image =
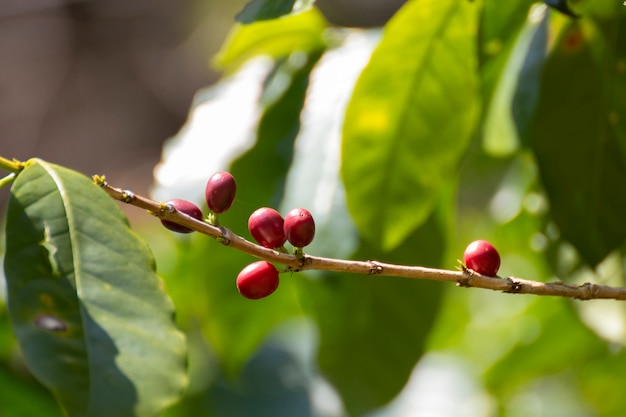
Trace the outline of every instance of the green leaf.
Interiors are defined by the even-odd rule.
[[[575,312],[571,303],[565,300],[542,298],[534,301],[519,319],[518,334],[526,333],[523,337],[509,337],[516,342],[510,346],[507,354],[490,367],[485,375],[485,384],[499,399],[510,398],[534,378],[539,378],[565,371],[578,373],[590,363],[598,358],[608,359],[612,356],[608,351],[607,344],[595,337],[593,333],[581,323]],[[579,380],[585,380],[583,375]],[[490,349],[486,345],[483,349]]]
[[[498,80],[496,88],[490,101],[484,123],[483,144],[485,152],[493,156],[509,156],[518,151],[521,143],[521,136],[516,127],[524,128],[527,124],[535,105],[538,92],[539,74],[544,59],[547,40],[547,31],[548,15],[546,6],[538,6],[532,9],[516,40]]]
[[[247,60],[256,56],[265,55],[274,58],[280,58],[288,56],[294,52],[313,52],[320,51],[326,48],[326,42],[323,35],[326,28],[326,22],[320,12],[315,9],[311,9],[300,13],[283,16],[279,18],[265,21],[260,21],[246,25],[239,25],[235,26],[222,48],[215,57],[215,65],[219,68],[233,70]]]
[[[179,242],[180,259],[176,272],[168,281],[168,285],[175,300],[179,301],[187,325],[198,321],[211,346],[215,351],[225,372],[232,377],[246,363],[270,330],[285,319],[302,314],[291,285],[290,276],[280,275],[281,282],[278,290],[268,298],[254,301],[243,298],[237,291],[235,280],[238,273],[248,264],[256,260],[248,255],[219,244],[200,234],[190,242],[183,241]],[[251,240],[246,226],[248,217],[256,209],[263,206],[277,207],[282,197],[288,168],[292,162],[293,144],[300,127],[299,117],[309,82],[309,74],[319,58],[317,54],[305,56],[297,55],[280,62],[265,83],[266,87],[261,101],[264,107],[257,129],[257,143],[233,163],[229,170],[239,183],[235,202],[230,210],[220,216],[220,224]]]
[[[378,244],[385,250],[393,249],[425,221],[432,210],[442,189],[454,176],[460,159],[470,142],[479,108],[476,74],[476,5],[469,2],[428,0],[408,2],[387,25],[383,38],[357,83],[352,99],[347,109],[343,131],[342,158],[342,175],[346,188],[348,207],[361,234],[370,244]]]
[[[497,1],[486,1],[481,11],[480,28],[480,48],[479,52],[481,75],[481,86],[484,105],[488,104],[500,78],[521,30],[527,20],[528,13],[535,0],[518,0],[503,2]]]
[[[311,279],[296,277],[303,305],[316,322],[320,332],[319,365],[322,372],[338,391],[350,416],[359,416],[388,403],[399,393],[425,349],[425,345],[435,320],[445,283],[389,277],[326,273],[312,275]],[[442,204],[443,210],[438,210],[399,247],[392,252],[385,252],[364,242],[354,255],[353,259],[373,259],[404,264],[440,266],[445,245],[446,225],[449,220],[448,208]]]
[[[624,85],[625,71],[620,71],[612,50],[623,51],[623,44],[615,43],[615,37],[605,38],[603,32],[590,21],[581,19],[566,26],[559,37],[544,69],[534,123],[531,130],[532,145],[538,162],[541,178],[550,200],[552,216],[564,239],[573,244],[584,261],[594,266],[613,250],[623,244],[626,237],[626,223],[622,220],[626,209],[626,194],[620,191],[626,183],[626,160],[624,156],[624,141],[620,139],[620,123],[615,123],[626,116],[623,97],[617,96],[615,87]],[[602,22],[603,28],[625,26],[623,21]]]
[[[129,230],[127,221],[114,201],[87,178],[71,170],[38,160],[30,160],[12,187],[7,213],[5,269],[7,281],[9,314],[27,364],[36,377],[53,392],[69,416],[155,416],[178,399],[186,384],[185,361],[185,339],[173,323],[173,306],[163,291],[162,284],[155,272],[154,260],[146,244]]]
[[[11,372],[2,364],[0,367],[0,414],[4,417],[43,416],[50,417],[62,417],[63,413],[49,392],[43,388],[33,380],[26,380]]]
[[[531,37],[524,59],[517,78],[517,83],[512,102],[511,110],[513,119],[519,140],[522,146],[529,147],[529,127],[532,123],[539,94],[539,90],[542,70],[547,56],[546,52],[549,34],[549,14],[542,13],[540,8],[536,8],[529,21],[529,25],[533,25],[528,32],[525,30],[523,35]],[[539,23],[534,19],[542,19]],[[527,40],[520,39],[523,43]]]
[[[609,41],[615,54],[614,63],[614,67],[608,66],[608,76],[612,82],[610,95],[611,111],[609,118],[610,125],[615,130],[622,153],[623,160],[626,161],[626,48],[622,47],[626,44],[626,7],[623,7],[621,17],[617,20],[619,23],[614,34],[609,33],[608,38],[613,40]]]
[[[271,329],[288,318],[302,315],[301,310],[294,293],[290,277],[284,274],[280,274],[280,284],[276,292],[267,298],[256,300],[249,300],[240,295],[236,286],[236,275],[248,264],[257,260],[248,255],[225,246],[203,235],[195,235],[190,242],[180,243],[179,262],[173,274],[167,277],[167,284],[176,303],[185,305],[180,307],[182,325],[190,329],[201,329],[217,359],[222,370],[228,378],[235,378],[240,371],[263,341]],[[245,219],[230,216],[230,220],[245,224]]]
[[[265,83],[265,87],[261,101],[264,106],[263,112],[257,128],[257,141],[254,147],[231,164],[231,172],[241,183],[249,185],[238,191],[238,200],[245,202],[246,206],[238,205],[227,213],[247,220],[240,223],[241,227],[233,229],[239,233],[249,235],[245,227],[249,215],[256,209],[265,205],[277,208],[282,198],[287,172],[292,162],[294,142],[300,129],[300,115],[309,83],[309,76],[321,55],[317,54],[306,56],[297,54],[279,63]]]
[[[292,11],[294,4],[297,0],[253,0],[246,4],[243,10],[236,16],[236,20],[242,23],[252,23],[256,21],[273,19],[288,14]]]

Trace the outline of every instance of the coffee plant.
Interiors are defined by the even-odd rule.
[[[544,1],[409,0],[382,29],[355,29],[329,25],[313,1],[252,0],[240,14],[213,64],[225,74],[216,85],[199,91],[186,126],[164,145],[162,160],[156,165],[152,196],[142,196],[108,181],[104,173],[83,174],[35,157],[24,162],[0,156],[0,166],[7,174],[0,183],[8,191],[3,246],[6,287],[0,315],[0,416],[139,417],[320,416],[518,416],[525,415],[620,416],[626,414],[626,318],[624,274],[626,234],[626,7],[617,0]],[[146,224],[131,230],[121,206],[145,212]]]

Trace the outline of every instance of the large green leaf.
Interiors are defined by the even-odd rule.
[[[626,162],[626,46],[626,12],[626,7],[622,7],[621,14],[617,22],[614,33],[609,33],[610,44],[612,43],[615,55],[614,60],[615,66],[606,68],[612,81],[611,87],[610,98],[612,112],[610,115],[609,121],[613,129],[615,130],[622,153],[623,158]]]
[[[0,367],[0,415],[7,417],[42,416],[51,417],[62,417],[63,413],[56,403],[50,393],[32,380],[26,380],[19,375],[9,371],[3,363]]]
[[[544,59],[547,40],[548,15],[546,6],[537,6],[532,9],[513,46],[505,66],[501,70],[496,88],[490,101],[484,123],[483,136],[484,149],[488,154],[496,156],[509,156],[518,150],[524,130],[532,114],[538,93],[539,75]]]
[[[37,378],[53,392],[69,416],[156,416],[179,397],[186,384],[185,360],[186,356],[185,339],[173,323],[173,306],[163,291],[162,284],[155,272],[154,260],[146,244],[130,231],[126,220],[115,202],[87,178],[73,171],[38,160],[31,160],[17,178],[11,190],[7,213],[5,269],[8,289],[8,307],[13,327],[28,366]]]
[[[301,313],[288,276],[282,276],[278,291],[266,299],[252,301],[242,297],[237,291],[234,280],[243,267],[256,260],[248,255],[224,246],[204,236],[194,236],[191,242],[179,241],[180,259],[174,275],[166,277],[173,297],[180,304],[186,326],[198,322],[226,373],[231,377],[246,363],[272,328],[285,319]],[[229,169],[238,182],[237,196],[232,208],[220,216],[220,223],[238,234],[251,239],[246,226],[249,215],[259,207],[268,206],[277,208],[282,196],[288,168],[292,162],[293,144],[300,127],[299,117],[309,82],[309,75],[319,56],[315,54],[310,56],[296,56],[280,62],[265,83],[264,93],[262,98],[263,112],[256,129],[257,141],[254,146],[232,163]],[[256,132],[245,132],[252,135]]]
[[[342,161],[342,175],[346,187],[348,206],[362,237],[386,250],[392,250],[426,220],[443,188],[456,173],[457,165],[471,138],[479,108],[476,53],[476,5],[469,2],[427,0],[408,2],[387,25],[383,38],[357,83],[352,99],[347,109],[343,132]]]
[[[312,274],[312,279],[297,278],[303,304],[318,326],[320,335],[319,365],[322,372],[339,392],[349,415],[357,417],[386,404],[395,397],[406,383],[413,368],[424,352],[427,339],[437,314],[444,285],[436,282],[377,276],[369,276],[332,273]],[[374,259],[405,264],[439,266],[442,262],[449,211],[450,201],[446,201],[427,221],[395,250],[391,252],[385,252],[364,242],[354,255],[354,259]]]
[[[544,68],[534,124],[531,129],[531,140],[551,206],[551,213],[564,239],[573,244],[586,262],[594,266],[615,248],[623,244],[626,234],[626,223],[622,220],[626,209],[626,194],[622,192],[626,179],[626,163],[623,138],[619,132],[623,122],[619,122],[626,114],[623,97],[615,94],[624,83],[626,72],[619,70],[619,62],[615,60],[615,53],[623,54],[623,44],[615,42],[615,30],[608,30],[626,22],[622,17],[621,22],[616,20],[602,22],[603,31],[590,20],[581,20],[570,23],[564,27]],[[604,35],[613,32],[612,36]]]
[[[538,6],[531,15],[518,42],[524,44],[528,42],[521,68],[517,77],[517,83],[513,98],[511,111],[519,140],[524,147],[529,147],[529,127],[532,123],[534,112],[538,98],[542,70],[547,56],[546,52],[549,34],[549,14],[543,12]]]
[[[234,69],[250,58],[261,55],[265,55],[274,58],[281,58],[298,51],[311,52],[323,50],[327,45],[323,35],[326,28],[326,22],[320,12],[315,9],[311,9],[299,13],[283,16],[276,19],[261,21],[245,25],[238,25],[234,27],[228,38],[215,58],[215,64],[220,68]]]
[[[481,11],[480,22],[480,44],[479,55],[481,71],[481,87],[483,94],[484,104],[488,104],[502,75],[503,71],[521,29],[527,20],[528,12],[535,0],[517,0],[504,2],[497,0],[486,0]]]
[[[571,303],[566,300],[552,299],[536,299],[518,318],[519,325],[513,337],[509,336],[509,348],[504,356],[488,369],[484,377],[486,386],[502,403],[523,393],[533,381],[539,381],[550,377],[567,376],[566,380],[579,384],[587,384],[587,376],[599,371],[594,369],[600,361],[613,362],[611,370],[618,366],[623,368],[623,358],[617,362],[615,352],[611,353],[607,344],[600,340],[580,322]],[[570,395],[581,396],[580,388],[574,386]],[[614,381],[624,378],[612,378],[607,368],[604,377]],[[494,335],[493,339],[503,338],[502,332]],[[605,388],[607,381],[595,380]],[[567,388],[563,387],[562,394],[567,393]],[[612,401],[612,405],[606,404],[611,408],[616,401]],[[578,378],[571,377],[578,374]]]

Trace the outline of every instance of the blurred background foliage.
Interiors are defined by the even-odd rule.
[[[236,203],[219,221],[246,238],[246,217],[259,206],[272,206],[283,212],[300,205],[315,215],[318,235],[307,251],[314,255],[383,261],[454,269],[467,243],[478,238],[491,240],[502,255],[501,277],[512,275],[541,281],[592,282],[623,286],[626,195],[626,7],[614,0],[536,1],[433,1],[385,2],[256,0],[252,2],[149,1],[15,2],[1,6],[1,83],[5,84],[0,115],[2,155],[25,159],[34,155],[88,173],[106,173],[110,183],[161,199],[184,198],[201,203],[206,179],[216,170],[229,169],[239,182]],[[155,253],[158,269],[175,304],[178,323],[188,336],[190,385],[184,398],[164,414],[168,417],[325,416],[623,416],[626,411],[626,307],[615,301],[580,301],[502,294],[423,281],[314,272],[282,275],[280,289],[269,298],[251,302],[237,294],[233,280],[251,258],[200,235],[176,237],[140,211],[124,208]],[[24,366],[3,309],[0,315],[0,416],[61,415],[50,394],[40,387]]]

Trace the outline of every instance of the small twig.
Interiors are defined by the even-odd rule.
[[[1,189],[13,183],[17,176],[18,175],[14,172],[11,172],[11,173],[5,176],[0,179],[0,189]]]
[[[392,264],[376,261],[358,261],[319,257],[306,254],[299,256],[284,253],[257,245],[234,233],[227,228],[214,226],[172,209],[172,207],[109,185],[105,181],[104,177],[94,176],[94,182],[99,185],[114,199],[142,208],[162,219],[171,221],[212,237],[226,245],[242,251],[255,257],[287,266],[287,271],[295,272],[305,270],[323,270],[344,273],[387,276],[453,282],[462,287],[473,287],[515,294],[530,294],[546,296],[559,296],[583,300],[602,299],[626,300],[626,288],[587,283],[580,285],[567,284],[560,282],[545,283],[513,277],[506,278],[483,276],[465,268],[458,271]]]
[[[1,156],[0,157],[0,169],[2,169],[8,172],[16,174],[20,172],[23,168],[24,167],[24,163],[15,159],[11,160],[8,159]]]

